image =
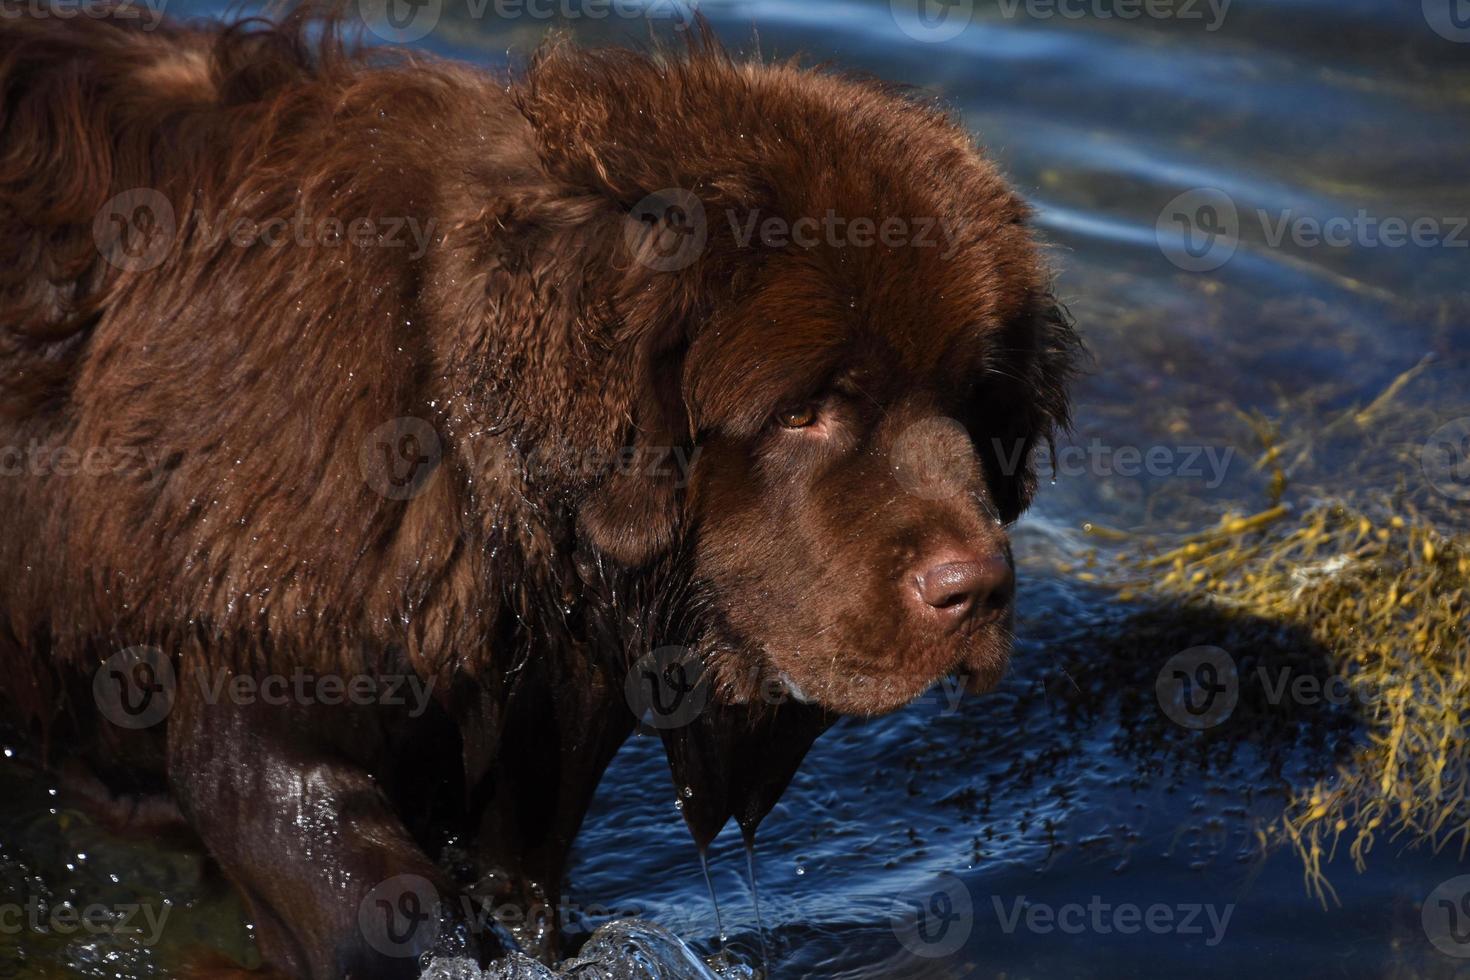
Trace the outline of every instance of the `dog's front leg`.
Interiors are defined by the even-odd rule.
[[[417,977],[419,955],[426,951],[494,955],[502,952],[492,935],[470,936],[455,890],[413,839],[362,761],[382,738],[381,719],[368,709],[345,706],[245,703],[203,695],[208,686],[181,677],[178,699],[169,718],[168,759],[170,784],[181,808],[217,862],[237,886],[249,906],[261,952],[268,966],[291,976],[328,979]]]
[[[570,849],[606,767],[637,723],[626,702],[620,678],[593,664],[591,656],[579,649],[549,650],[526,665],[510,703],[502,742],[504,748],[480,789],[489,794],[482,811],[477,853],[483,865],[509,875],[502,892],[494,897],[503,924],[519,926],[517,938],[529,952],[553,963],[566,951],[560,948],[563,913],[561,891]]]

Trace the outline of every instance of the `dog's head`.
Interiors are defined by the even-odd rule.
[[[953,121],[930,107],[875,84],[791,67],[735,64],[707,43],[678,59],[553,49],[535,65],[520,105],[537,132],[545,165],[557,178],[616,204],[619,326],[636,326],[639,348],[628,438],[636,447],[677,447],[691,465],[615,473],[585,498],[578,517],[579,533],[611,558],[636,567],[679,549],[708,608],[707,659],[726,698],[752,700],[773,676],[797,696],[843,713],[872,714],[898,707],[953,670],[980,690],[997,682],[1008,658],[1014,579],[1007,527],[1027,507],[1035,486],[1033,450],[1067,420],[1066,386],[1078,342],[1049,292],[1047,271],[1025,222],[1026,208]]]

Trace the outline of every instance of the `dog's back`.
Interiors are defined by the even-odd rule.
[[[412,508],[364,474],[359,448],[389,419],[427,415],[430,342],[413,306],[444,205],[439,177],[455,148],[475,143],[474,125],[504,126],[515,110],[489,79],[457,67],[387,55],[385,71],[292,23],[205,30],[111,19],[27,17],[0,21],[0,520],[0,639],[76,661],[99,636],[126,643],[160,642],[203,627],[218,635],[268,632],[282,638],[282,657],[351,657],[341,637],[390,620],[401,589],[446,573],[459,533],[453,481],[440,479]],[[363,596],[379,596],[384,609],[364,609]]]

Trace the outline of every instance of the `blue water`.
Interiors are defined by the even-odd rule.
[[[758,835],[758,889],[773,977],[1236,977],[1248,971],[1298,977],[1470,977],[1470,963],[1439,951],[1421,926],[1421,904],[1439,882],[1470,871],[1462,857],[1381,841],[1361,874],[1343,856],[1327,865],[1340,905],[1310,896],[1294,854],[1261,850],[1255,833],[1291,792],[1337,761],[1330,738],[1283,745],[1247,736],[1229,744],[1158,725],[1150,671],[1112,676],[1087,671],[1127,639],[1133,608],[1059,569],[1081,547],[1084,522],[1139,529],[1185,528],[1266,506],[1266,475],[1249,465],[1259,452],[1236,410],[1291,420],[1366,401],[1429,352],[1439,355],[1429,378],[1404,396],[1450,419],[1463,413],[1470,320],[1470,233],[1452,220],[1470,212],[1470,32],[1454,41],[1433,30],[1433,0],[1235,0],[1212,31],[1208,4],[1193,4],[1204,19],[1101,16],[1119,5],[1071,4],[1086,17],[1045,16],[1046,3],[954,5],[973,14],[955,38],[932,44],[909,36],[881,0],[707,0],[700,7],[731,46],[775,58],[798,52],[932,90],[954,108],[1035,206],[1067,300],[1097,361],[1078,393],[1076,445],[1236,448],[1221,476],[1060,474],[1016,537],[1022,577],[1014,670],[998,693],[949,705],[939,695],[880,721],[841,723],[820,741]],[[659,739],[633,738],[609,770],[576,848],[567,901],[585,915],[584,929],[621,916],[657,922],[707,956],[721,946],[697,854],[682,824]],[[57,893],[108,887],[109,868],[154,869],[145,889],[173,895],[200,940],[234,950],[245,940],[237,905],[204,884],[193,858],[164,848],[140,852],[46,813],[45,787],[29,784],[6,806],[2,868],[45,874]],[[594,42],[646,40],[649,25],[636,19],[447,17],[422,46],[499,67],[525,57],[552,22]],[[1192,273],[1170,262],[1156,228],[1166,204],[1197,187],[1225,192],[1239,211],[1238,247],[1220,268]],[[1325,220],[1362,212],[1371,218],[1436,219],[1443,245],[1389,247],[1359,239],[1343,247],[1271,241],[1280,218]],[[710,865],[733,960],[757,964],[759,945],[739,834],[729,827],[710,850]],[[31,945],[15,975],[130,975],[159,969],[157,956],[124,945],[85,957],[70,945],[0,935],[0,951]],[[1303,472],[1294,503],[1423,481],[1413,470],[1360,468],[1326,448]],[[1176,647],[1136,649],[1139,662],[1157,665],[1187,645],[1229,645],[1239,638],[1225,626],[1187,634]],[[1173,925],[1124,931],[1130,915],[1157,906]],[[904,931],[916,916],[910,898],[931,913],[929,944]],[[64,869],[81,833],[93,851],[85,869]]]

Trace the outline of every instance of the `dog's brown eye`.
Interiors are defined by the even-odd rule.
[[[817,418],[817,411],[813,406],[808,405],[781,411],[778,415],[778,420],[783,427],[790,428],[804,428],[813,424]]]

